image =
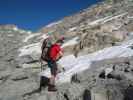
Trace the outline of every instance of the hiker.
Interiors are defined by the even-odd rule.
[[[44,38],[46,38],[42,41],[41,52],[42,50],[40,58],[41,68],[41,73],[42,71],[43,73],[44,67],[43,63],[46,62],[47,63],[49,59],[49,52],[50,48],[52,45],[52,39],[51,34],[49,31],[45,36]],[[42,87],[44,87],[48,86],[49,82],[49,78],[46,77],[42,75],[40,77],[40,82],[39,91],[43,90],[42,89]]]
[[[63,55],[63,53],[61,47],[62,43],[64,43],[64,38],[60,38],[60,39],[56,41],[56,43],[52,45],[49,52],[49,56],[50,58],[47,63],[48,63],[48,67],[49,67],[51,72],[51,76],[48,88],[48,91],[57,91],[57,90],[55,86],[55,79],[58,72],[58,70],[57,63],[56,63]]]
[[[61,46],[64,41],[64,37],[61,37],[61,38],[57,40],[55,44],[50,43],[50,39],[49,37],[47,38],[43,41],[42,48],[41,61],[43,61],[47,62],[49,69],[50,67],[51,74],[51,78],[49,79],[44,76],[41,76],[40,83],[40,89],[41,91],[41,87],[44,86],[48,85],[48,91],[56,91],[57,89],[55,87],[55,78],[58,72],[58,70],[56,62],[57,61],[63,56],[63,52],[62,51]]]

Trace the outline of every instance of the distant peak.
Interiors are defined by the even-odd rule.
[[[12,24],[4,24],[6,25],[2,24],[4,25],[0,25],[0,29],[9,29],[18,30],[18,27],[16,25]]]

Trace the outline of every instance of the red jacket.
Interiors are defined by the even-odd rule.
[[[53,44],[50,50],[50,58],[55,61],[56,59],[57,61],[57,57],[60,51],[62,51],[61,47],[59,47],[61,46],[57,44]]]

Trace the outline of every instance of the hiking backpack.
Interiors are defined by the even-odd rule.
[[[42,50],[41,56],[41,60],[42,60],[47,62],[50,58],[49,56],[50,48],[52,44],[51,40],[48,38],[44,39],[44,40],[42,44],[41,50]]]

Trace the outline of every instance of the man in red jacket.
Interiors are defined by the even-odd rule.
[[[50,83],[49,84],[48,91],[57,91],[56,87],[55,86],[55,78],[57,74],[58,70],[57,64],[56,61],[57,61],[63,56],[63,52],[61,48],[62,43],[64,43],[64,38],[60,38],[62,39],[57,40],[57,42],[51,46],[49,53],[50,60],[48,62],[48,67],[50,68],[51,74]]]

